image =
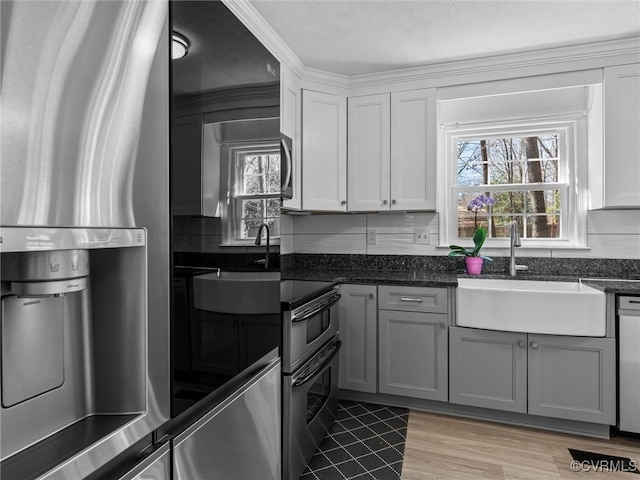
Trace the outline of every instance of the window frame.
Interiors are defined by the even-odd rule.
[[[532,118],[526,120],[461,124],[442,126],[444,148],[441,154],[440,168],[443,174],[443,186],[438,195],[438,203],[440,236],[440,247],[447,247],[451,244],[465,244],[471,242],[471,238],[458,236],[457,195],[460,191],[466,191],[488,193],[498,191],[520,191],[541,190],[560,190],[564,198],[560,206],[560,230],[558,238],[521,238],[523,248],[582,248],[587,246],[586,224],[588,187],[586,179],[587,165],[587,128],[585,115],[570,114],[552,117]],[[457,185],[458,149],[458,141],[503,137],[534,136],[543,135],[557,132],[560,152],[565,151],[564,157],[558,159],[558,182],[548,183],[529,183],[471,186],[461,186]],[[486,248],[503,248],[508,245],[508,237],[488,238],[485,244]]]
[[[281,199],[281,191],[267,194],[237,194],[241,187],[242,177],[241,159],[248,155],[259,155],[280,154],[280,144],[278,140],[271,141],[249,142],[240,142],[227,145],[227,162],[228,168],[226,197],[223,201],[225,207],[223,211],[227,220],[223,232],[223,245],[230,246],[249,246],[255,244],[255,238],[237,238],[241,221],[242,201],[253,199]],[[280,235],[274,235],[270,231],[270,241],[272,245],[280,243]]]

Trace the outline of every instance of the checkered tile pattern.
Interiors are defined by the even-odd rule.
[[[409,411],[407,409],[347,401],[340,401],[336,420],[309,463],[300,480],[400,480]]]

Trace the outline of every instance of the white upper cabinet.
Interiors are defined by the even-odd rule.
[[[347,169],[346,160],[346,97],[334,95],[308,90],[302,90],[302,209],[307,210],[330,211],[346,211],[347,195],[346,173]]]
[[[639,139],[640,125],[640,64],[632,64],[605,68],[604,80],[605,136],[604,181],[604,207],[640,207],[640,143]]]
[[[436,206],[435,192],[436,138],[436,100],[435,89],[416,90],[349,98],[348,116],[349,131],[348,164],[348,209],[354,211],[415,210],[434,210]]]
[[[362,96],[348,98],[348,209],[355,211],[376,211],[389,209],[390,199],[391,150],[390,146],[391,134],[390,95],[386,94]]]
[[[420,90],[399,92],[391,94],[391,210],[435,210],[436,206],[436,89],[422,89]]]
[[[285,65],[281,63],[281,132],[293,140],[293,158],[292,162],[293,190],[293,198],[284,200],[283,207],[292,210],[299,210],[302,208],[301,183],[301,107],[302,99],[300,81],[297,75]]]

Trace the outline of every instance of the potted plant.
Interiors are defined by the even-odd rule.
[[[480,195],[472,200],[468,205],[468,209],[474,211],[474,224],[475,230],[473,238],[474,248],[467,248],[456,245],[450,245],[451,252],[449,253],[448,257],[461,256],[465,256],[465,266],[468,274],[473,275],[481,274],[483,260],[492,261],[491,257],[481,255],[480,251],[485,242],[487,235],[487,231],[485,227],[478,227],[477,214],[484,206],[489,206],[495,204],[495,199],[484,195]]]

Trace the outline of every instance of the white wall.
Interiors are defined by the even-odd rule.
[[[438,213],[408,213],[406,214],[358,214],[312,215],[301,216],[285,215],[282,220],[282,234],[281,253],[360,254],[399,255],[445,255],[449,252],[448,248],[438,248]],[[540,257],[589,258],[621,258],[640,259],[640,210],[601,210],[589,212],[587,228],[588,249],[530,249],[523,247],[519,249],[518,256]],[[415,227],[431,229],[431,245],[415,245],[414,240]],[[508,256],[508,249],[484,249],[485,254],[492,256]],[[367,244],[367,229],[376,229],[376,244]]]

